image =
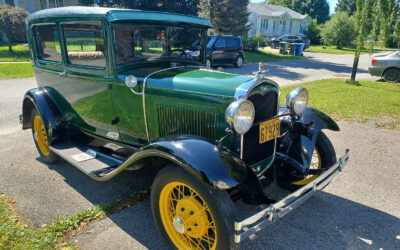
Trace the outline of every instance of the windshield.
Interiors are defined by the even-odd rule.
[[[184,27],[172,27],[149,25],[117,24],[113,24],[115,42],[115,51],[117,64],[122,64],[131,62],[144,61],[151,59],[163,58],[170,59],[177,58],[192,61],[203,61],[204,53],[205,33],[205,29],[193,28],[188,26]]]

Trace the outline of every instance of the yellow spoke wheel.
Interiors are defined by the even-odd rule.
[[[312,158],[310,164],[310,169],[319,169],[322,167],[322,163],[320,154],[317,148],[314,148],[314,150]],[[318,175],[309,175],[305,178],[299,181],[294,182],[291,184],[298,185],[305,185],[312,181],[318,177]]]
[[[48,156],[50,153],[50,151],[47,136],[44,124],[42,118],[39,116],[41,115],[35,115],[34,118],[33,124],[33,128],[34,138],[40,151],[44,156]]]
[[[212,213],[202,197],[191,187],[183,183],[177,181],[168,183],[161,191],[159,205],[161,220],[168,235],[171,240],[178,249],[216,249],[217,241],[217,232]]]

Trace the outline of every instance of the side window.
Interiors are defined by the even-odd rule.
[[[216,43],[215,46],[215,47],[219,47],[223,48],[226,47],[226,39],[222,38],[219,38]]]
[[[65,40],[68,62],[70,64],[88,66],[99,67],[104,68],[106,64],[105,60],[104,51],[104,39],[102,35],[102,26],[101,22],[89,22],[91,23],[69,24],[63,24],[62,27]]]
[[[232,48],[238,48],[238,39],[230,38],[231,39],[227,39],[227,47]]]
[[[39,59],[59,62],[63,61],[62,60],[58,32],[57,28],[55,24],[50,24],[48,25],[39,25],[34,27],[34,34],[36,42],[37,51],[37,55]]]

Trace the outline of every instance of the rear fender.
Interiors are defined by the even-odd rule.
[[[333,119],[326,114],[316,109],[309,107],[307,108],[299,120],[300,122],[309,124],[312,123],[312,127],[308,129],[306,136],[305,134],[295,130],[287,130],[282,126],[282,134],[288,132],[278,140],[277,151],[278,151],[277,158],[286,162],[298,170],[301,166],[301,172],[306,173],[309,167],[318,135],[322,129],[327,129],[335,131],[340,131],[339,127]],[[281,117],[281,125],[286,119],[286,124],[291,118],[289,117]],[[287,161],[290,157],[290,161],[295,160],[299,163],[295,166],[291,163]],[[280,113],[282,113],[286,110],[286,106],[280,106]]]
[[[224,190],[232,188],[237,186],[246,178],[247,174],[246,164],[228,150],[213,143],[201,137],[193,136],[169,136],[155,141],[141,149],[133,155],[133,159],[128,163],[131,164],[140,159],[156,156],[164,158],[180,166],[201,182],[212,188]]]
[[[39,112],[44,123],[48,136],[50,143],[55,142],[63,138],[63,134],[64,120],[62,114],[59,110],[55,103],[51,98],[46,89],[42,88],[36,88],[30,90],[25,94],[23,102],[22,112],[22,129],[27,129],[31,128],[31,113],[34,108]]]

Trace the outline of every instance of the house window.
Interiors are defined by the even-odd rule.
[[[51,8],[62,7],[64,6],[64,0],[40,0],[40,8],[43,9]]]
[[[274,19],[273,26],[273,32],[275,32],[276,28],[276,21]]]
[[[261,28],[264,29],[268,29],[268,19],[262,19]]]
[[[6,5],[15,6],[14,4],[14,0],[5,0],[5,3]]]
[[[286,20],[284,21],[282,21],[282,33],[285,33],[286,29]]]
[[[292,31],[292,21],[290,21],[289,28],[289,33],[293,32]]]

